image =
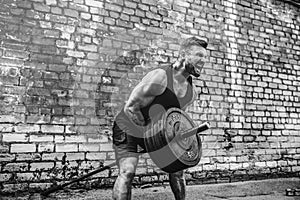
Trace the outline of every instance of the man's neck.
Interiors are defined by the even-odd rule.
[[[177,67],[172,69],[174,69],[173,72],[173,77],[178,83],[182,83],[186,82],[187,78],[191,75],[185,70],[184,66],[181,66]]]

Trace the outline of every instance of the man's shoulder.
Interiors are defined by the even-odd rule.
[[[154,69],[148,72],[146,76],[143,78],[147,81],[149,81],[155,83],[160,82],[164,82],[167,78],[167,74],[166,69],[162,68],[158,68]]]

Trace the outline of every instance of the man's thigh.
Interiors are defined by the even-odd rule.
[[[126,162],[133,162],[138,158],[141,153],[137,151],[139,151],[138,147],[140,144],[142,140],[141,138],[137,138],[132,136],[128,131],[123,130],[119,128],[118,124],[114,123],[113,130],[113,141],[114,145],[113,146],[115,151],[115,155],[118,165],[121,159],[126,160]],[[124,159],[127,158],[129,159]]]

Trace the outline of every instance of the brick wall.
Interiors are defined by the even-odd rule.
[[[188,0],[141,0],[113,0],[109,1],[83,0],[0,0],[0,89],[1,93],[0,120],[0,187],[1,193],[47,188],[57,181],[67,180],[114,161],[114,156],[111,145],[111,127],[113,118],[132,88],[143,75],[159,63],[173,62],[178,54],[178,45],[184,37],[195,35],[209,40],[209,60],[200,78],[195,81],[198,98],[188,110],[190,115],[198,124],[204,121],[209,121],[213,128],[202,135],[203,145],[203,156],[199,165],[186,171],[187,183],[200,183],[223,182],[283,176],[299,176],[300,166],[300,122],[299,117],[300,75],[299,7],[276,0],[216,0],[210,1]],[[167,176],[155,167],[148,155],[142,155],[134,184],[159,183],[167,180]],[[112,185],[117,172],[116,168],[94,175],[93,180],[83,181],[80,185],[103,187]]]

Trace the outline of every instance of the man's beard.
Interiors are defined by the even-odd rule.
[[[196,68],[197,67],[192,64],[189,63],[185,65],[185,68],[187,72],[195,77],[199,77],[200,75],[200,70]]]

